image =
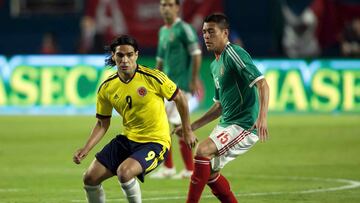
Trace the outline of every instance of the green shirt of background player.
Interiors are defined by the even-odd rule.
[[[188,100],[188,104],[190,112],[194,110],[198,105],[198,99],[196,95],[201,93],[201,83],[199,77],[199,71],[201,64],[201,51],[197,35],[193,27],[179,18],[179,11],[180,9],[179,0],[160,0],[160,12],[165,24],[160,28],[158,37],[157,60],[157,68],[163,71],[171,80],[175,82],[180,89],[184,92]],[[193,169],[193,157],[191,149],[188,148],[180,136],[179,140],[180,150],[184,163],[185,169],[175,176],[176,171],[172,159],[170,151],[167,158],[164,163],[164,166],[150,177],[157,178],[163,178],[167,177],[178,178],[187,178],[191,176]],[[179,114],[176,109],[174,102],[166,102],[165,105],[169,122],[174,126],[180,126],[181,122]]]

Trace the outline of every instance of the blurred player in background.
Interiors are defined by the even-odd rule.
[[[97,94],[96,117],[98,119],[84,147],[77,150],[74,155],[73,160],[76,164],[80,164],[81,160],[85,158],[89,152],[104,136],[110,125],[110,119],[114,108],[122,117],[123,121],[124,131],[109,142],[96,156],[84,175],[83,180],[88,202],[105,203],[105,195],[101,184],[103,181],[116,175],[120,183],[122,189],[129,202],[137,203],[141,201],[141,192],[139,184],[135,177],[137,176],[143,183],[145,175],[157,167],[163,160],[171,145],[171,139],[169,135],[169,126],[164,105],[164,98],[174,101],[179,112],[184,130],[184,138],[185,142],[189,148],[195,146],[196,139],[190,128],[189,115],[187,101],[181,90],[163,73],[157,70],[153,70],[137,64],[138,52],[138,46],[136,40],[129,36],[123,35],[115,40],[110,46],[111,55],[106,60],[106,65],[113,66],[117,65],[117,71],[101,84]]]
[[[220,121],[208,138],[200,143],[196,151],[194,172],[191,179],[187,202],[192,203],[199,202],[203,190],[206,184],[211,188],[213,194],[222,202],[233,203],[237,201],[226,178],[220,174],[220,170],[229,162],[236,158],[239,155],[248,151],[259,139],[265,141],[268,135],[267,124],[267,118],[269,91],[267,83],[264,77],[255,66],[249,54],[239,46],[229,42],[229,25],[227,17],[222,14],[212,14],[205,18],[203,26],[203,37],[208,51],[212,51],[215,55],[215,59],[210,66],[211,74],[213,78],[215,86],[215,90],[214,103],[210,110],[192,124],[192,129],[195,130],[207,124],[217,118],[221,116]],[[174,130],[178,133],[181,133],[181,127]]]
[[[179,0],[160,0],[160,12],[163,18],[165,25],[160,28],[158,39],[157,58],[157,68],[164,71],[166,75],[177,84],[177,85],[184,93],[188,101],[190,112],[194,110],[198,105],[199,102],[197,96],[202,94],[201,83],[199,76],[199,72],[201,65],[201,52],[197,35],[193,27],[179,18],[179,14],[180,4]],[[172,158],[171,149],[164,163],[164,166],[150,176],[154,178],[163,178],[167,177],[178,178],[186,178],[190,177],[193,171],[193,155],[191,149],[187,147],[182,137],[179,137],[180,152],[185,166],[184,170],[177,174]],[[176,127],[181,125],[180,117],[174,102],[166,102],[166,110],[170,124]]]

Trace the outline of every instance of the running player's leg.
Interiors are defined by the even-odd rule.
[[[141,201],[141,191],[140,186],[138,182],[135,177],[139,174],[141,174],[143,170],[143,169],[139,162],[136,160],[132,158],[128,158],[123,162],[121,163],[117,170],[117,174],[122,190],[124,194],[128,200],[128,202],[135,203],[140,203]]]
[[[214,173],[216,174],[212,174],[207,184],[211,189],[212,193],[223,203],[237,203],[237,202],[236,198],[231,190],[230,185],[227,179],[219,173]]]
[[[209,138],[207,138],[207,139],[201,142],[198,147],[196,151],[194,169],[193,175],[191,177],[190,185],[188,193],[187,202],[188,203],[195,203],[199,202],[202,192],[210,177],[211,171],[210,159],[216,154],[217,150],[215,143]]]
[[[119,168],[125,161],[124,167],[125,166],[129,166],[133,165],[136,167],[136,162],[135,163],[129,163],[125,162],[128,159],[132,152],[132,148],[131,147],[133,142],[129,141],[126,136],[120,135],[119,135],[114,138],[106,145],[104,147],[100,152],[96,154],[96,160],[110,172],[113,176],[116,174],[118,174]],[[126,168],[122,169],[124,176],[127,177],[129,176],[130,172],[129,172],[125,170],[130,168]],[[134,186],[135,184],[135,187],[131,187],[133,188],[137,188],[136,187],[135,181],[132,185],[129,181],[128,185]],[[130,170],[134,171],[135,169],[131,167]],[[141,192],[140,194],[140,202],[141,200]],[[138,172],[133,172],[135,174]]]
[[[254,134],[236,125],[231,125],[225,128],[218,127],[218,131],[214,130],[210,137],[216,145],[218,152],[215,157],[211,161],[212,171],[219,171],[228,163],[233,160],[238,156],[246,152],[258,141],[258,137]],[[220,174],[217,176],[212,176],[208,183],[209,187],[211,188],[213,193],[217,198],[223,202],[233,203],[237,201],[233,193],[230,188],[230,185],[226,178]]]
[[[140,186],[138,182],[135,177],[137,176],[143,183],[145,174],[149,173],[162,163],[167,152],[167,148],[159,144],[155,143],[138,143],[130,141],[130,145],[132,145],[132,154],[124,161],[120,164],[117,170],[117,176],[123,191],[129,202],[135,202],[133,203],[141,202],[141,193]]]
[[[83,178],[85,193],[86,191],[86,196],[89,203],[105,203],[105,193],[103,188],[101,184],[103,181],[113,176],[114,176],[113,173],[100,163],[98,160],[94,159],[93,161],[85,173]]]

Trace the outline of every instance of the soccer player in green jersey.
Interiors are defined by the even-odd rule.
[[[202,192],[206,184],[211,188],[213,194],[222,202],[233,203],[237,201],[226,178],[220,174],[220,170],[229,162],[233,160],[238,156],[248,151],[258,140],[264,141],[268,138],[267,117],[269,93],[269,87],[264,77],[253,63],[249,54],[239,46],[229,42],[228,38],[229,32],[229,25],[227,17],[222,14],[212,14],[205,18],[202,32],[207,50],[215,53],[215,59],[210,66],[211,73],[215,86],[215,90],[214,103],[210,110],[192,124],[192,130],[195,130],[220,117],[219,123],[211,133],[209,137],[200,143],[196,151],[195,158],[195,167],[190,184],[187,201],[189,203],[198,203]],[[175,132],[179,133],[181,131],[178,127]]]
[[[179,0],[160,0],[160,12],[166,25],[160,27],[158,39],[157,60],[157,68],[164,71],[165,74],[169,76],[185,94],[187,98],[190,112],[192,112],[198,105],[197,93],[201,92],[201,83],[199,77],[199,71],[201,64],[201,51],[197,35],[193,27],[179,18],[179,14],[180,4]],[[167,177],[178,178],[189,178],[193,172],[194,164],[192,151],[187,147],[183,139],[179,137],[180,154],[181,154],[185,167],[181,172],[175,175],[176,171],[172,158],[171,151],[164,162],[164,166],[150,176],[154,178],[163,178]],[[169,121],[174,127],[181,125],[180,117],[175,105],[174,102],[166,102],[165,105]]]
[[[114,108],[122,117],[124,129],[122,133],[109,142],[101,151],[96,154],[95,158],[85,173],[83,178],[84,186],[88,201],[92,203],[101,203],[105,202],[105,195],[101,183],[105,180],[114,176],[117,176],[122,189],[129,202],[136,203],[141,202],[141,193],[139,184],[135,178],[136,176],[143,182],[146,174],[153,170],[162,162],[168,151],[171,145],[171,141],[169,133],[169,126],[164,105],[164,99],[171,100],[175,102],[180,114],[184,132],[183,137],[189,148],[195,146],[196,139],[191,130],[189,118],[188,106],[185,96],[179,88],[165,74],[158,70],[153,70],[137,64],[138,52],[138,46],[134,38],[124,35],[115,39],[110,46],[111,55],[106,60],[106,65],[117,67],[117,71],[101,84],[97,93],[96,112],[97,121],[85,145],[74,153],[73,161],[77,164],[80,164],[81,160],[85,158],[89,152],[104,136],[110,125],[110,119]]]

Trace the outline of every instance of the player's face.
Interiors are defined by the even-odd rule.
[[[179,10],[179,4],[178,6],[175,2],[175,0],[160,0],[160,12],[162,16],[166,22],[173,22],[176,18],[178,14]]]
[[[115,62],[118,69],[119,74],[133,75],[135,72],[137,65],[136,60],[137,62],[138,55],[138,51],[135,51],[133,47],[130,45],[120,45],[116,47],[115,52],[112,53],[112,58]]]
[[[228,37],[228,29],[222,29],[214,22],[205,22],[202,30],[204,41],[208,51],[221,52],[225,45],[226,45]]]

